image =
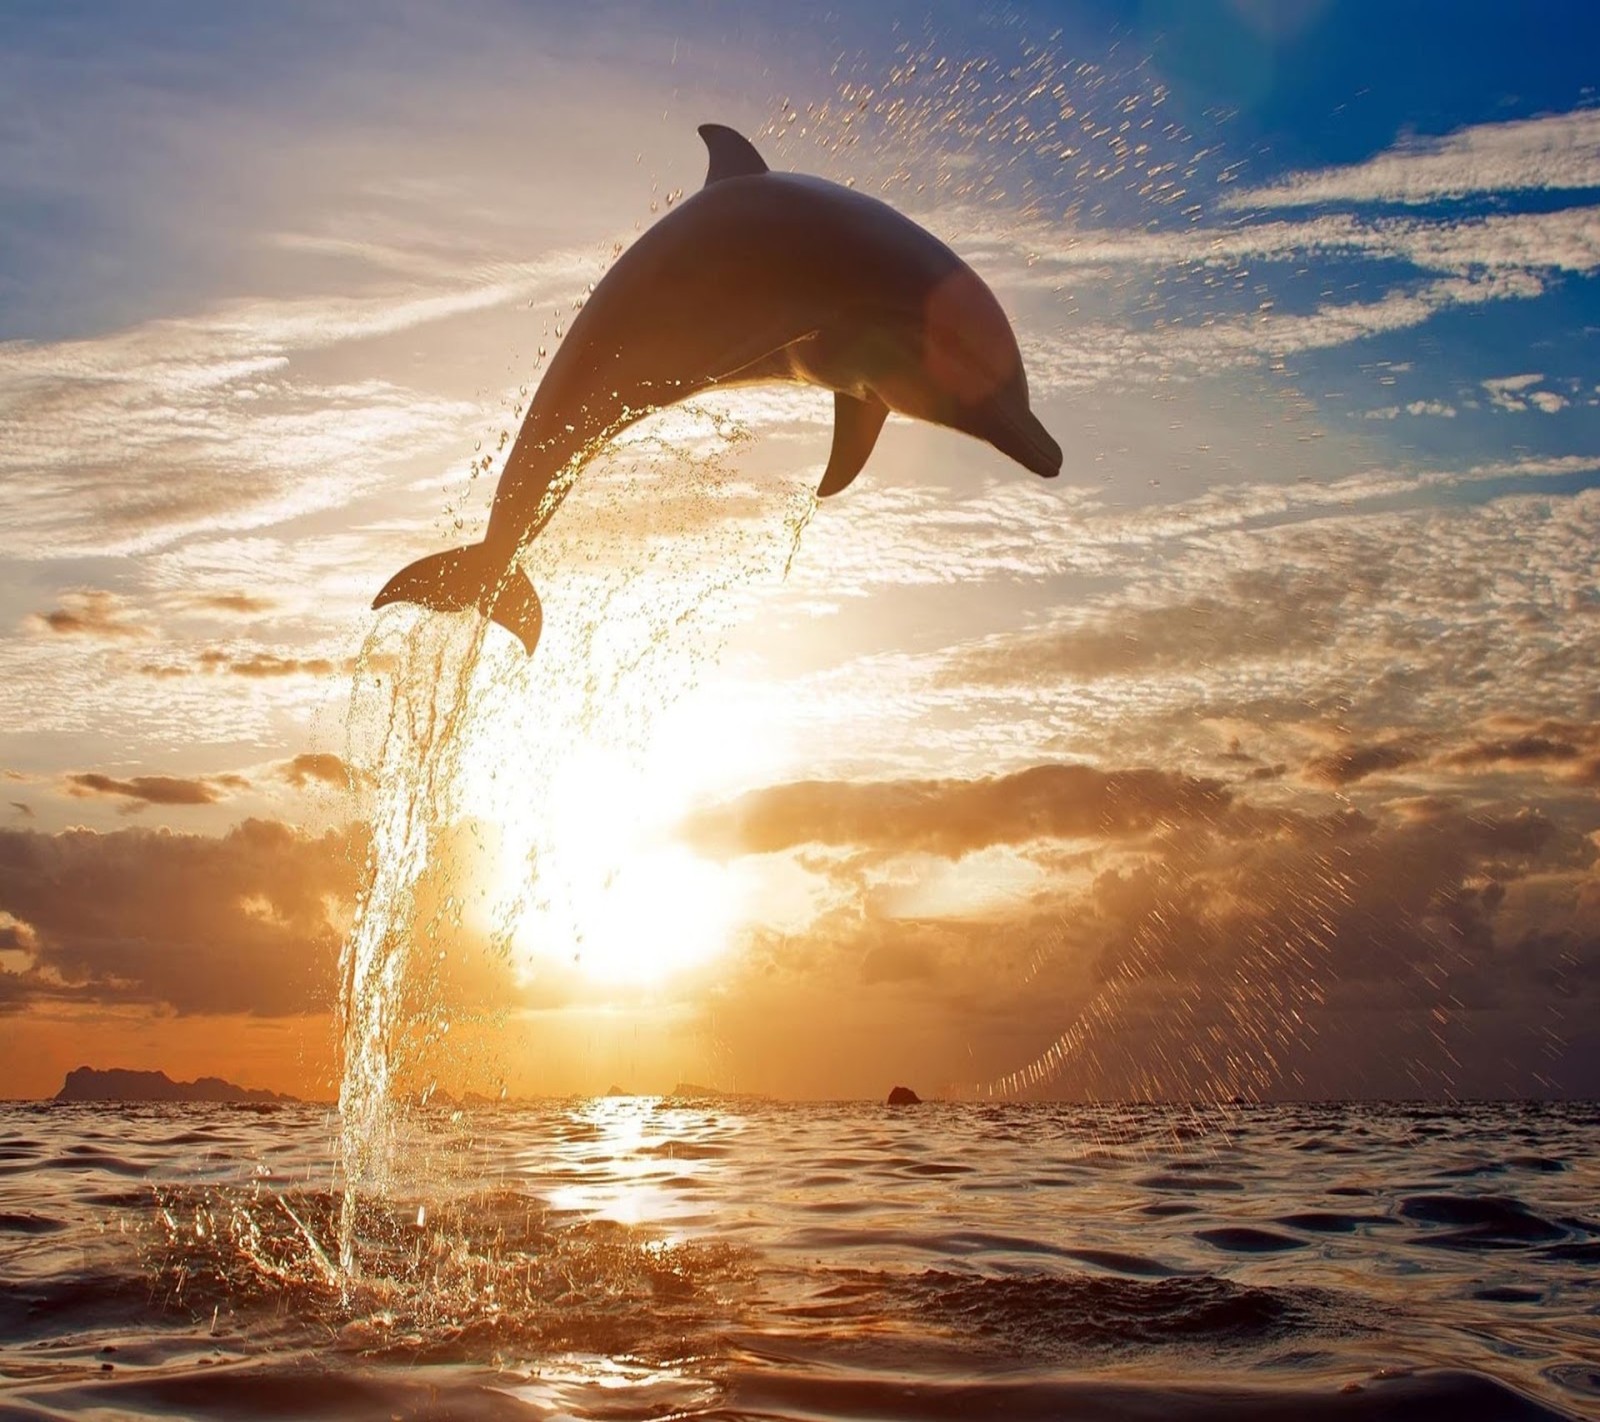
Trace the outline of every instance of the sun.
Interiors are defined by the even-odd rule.
[[[671,836],[689,806],[678,770],[659,755],[640,762],[615,750],[590,745],[577,750],[550,783],[544,841],[531,863],[502,863],[503,888],[527,892],[510,939],[525,959],[564,958],[593,981],[611,985],[649,985],[711,960],[727,949],[740,913],[739,886],[724,865],[703,858]]]
[[[498,755],[484,758],[487,765],[522,758],[516,774],[483,775],[478,797],[500,835],[487,898],[490,924],[509,942],[521,973],[532,979],[556,964],[577,971],[597,987],[646,988],[709,963],[730,950],[741,924],[757,913],[758,888],[748,870],[700,855],[681,835],[684,822],[693,809],[746,786],[770,751],[743,721],[740,697],[724,683],[687,694],[654,716],[642,736],[635,720],[626,736],[592,718],[564,734],[556,751],[546,744],[531,752],[526,726],[507,725],[498,731]]]

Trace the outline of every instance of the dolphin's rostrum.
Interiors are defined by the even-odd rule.
[[[1026,378],[1015,337],[997,300],[977,275],[939,240],[878,199],[815,177],[771,172],[750,142],[726,126],[703,125],[711,165],[703,189],[667,214],[621,255],[584,304],[540,383],[500,480],[483,543],[423,558],[394,575],[373,603],[409,602],[444,611],[476,607],[515,634],[531,654],[543,621],[538,597],[517,564],[518,551],[548,523],[578,470],[603,442],[647,414],[710,388],[784,380],[822,386],[836,393],[832,452],[817,494],[826,497],[846,488],[862,470],[890,410],[971,434],[1043,477],[1059,473],[1062,450],[1030,411]]]

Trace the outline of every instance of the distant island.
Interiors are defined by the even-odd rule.
[[[668,1100],[725,1100],[766,1101],[772,1098],[758,1093],[742,1092],[687,1082],[679,1082],[661,1099]]]
[[[69,1071],[62,1087],[53,1099],[62,1102],[122,1102],[141,1101],[211,1103],[294,1103],[297,1098],[268,1090],[245,1088],[216,1077],[203,1077],[191,1082],[175,1082],[163,1072],[119,1069],[100,1070],[85,1066]]]

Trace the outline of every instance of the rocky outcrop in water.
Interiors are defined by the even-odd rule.
[[[896,1085],[888,1095],[887,1104],[891,1106],[917,1105],[921,1103],[921,1099],[911,1088],[901,1085]]]
[[[115,1069],[100,1070],[89,1067],[81,1067],[68,1072],[62,1087],[54,1099],[63,1102],[112,1102],[145,1101],[227,1103],[269,1103],[294,1102],[296,1098],[267,1090],[245,1088],[216,1077],[202,1077],[192,1082],[175,1082],[162,1071]]]

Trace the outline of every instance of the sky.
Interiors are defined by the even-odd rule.
[[[1600,142],[1600,13],[1560,0],[1519,21],[1493,4],[1232,0],[846,7],[758,4],[56,4],[0,10],[0,953],[0,1095],[47,1096],[81,1063],[207,1074],[325,1099],[338,1091],[337,965],[364,903],[395,914],[406,938],[401,1056],[408,1088],[519,1094],[665,1089],[678,1080],[791,1097],[877,1097],[901,1081],[928,1095],[1209,1098],[1558,1096],[1600,1093]],[[826,393],[783,386],[727,393],[660,413],[597,458],[525,561],[548,618],[535,658],[470,620],[368,605],[399,566],[481,532],[504,453],[564,327],[619,251],[704,179],[703,121],[745,131],[771,163],[873,192],[945,239],[995,290],[1019,337],[1036,411],[1066,451],[1061,478],[1043,483],[975,440],[894,417],[858,482],[813,510],[832,422]],[[427,865],[412,891],[379,893],[398,824],[421,824]],[[421,744],[457,687],[468,694],[437,776]]]

